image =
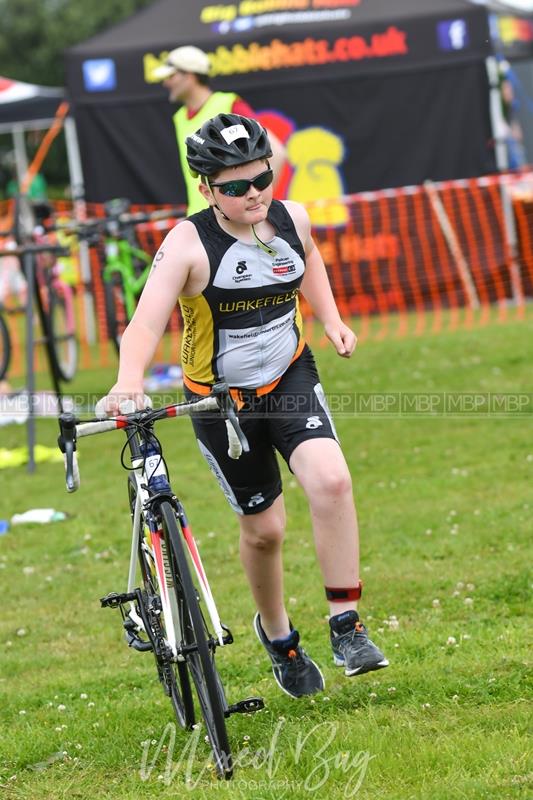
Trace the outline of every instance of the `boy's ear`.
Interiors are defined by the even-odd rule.
[[[215,201],[211,189],[203,182],[198,183],[198,189],[203,197],[210,205],[214,205]]]

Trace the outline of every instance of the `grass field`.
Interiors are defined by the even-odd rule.
[[[327,691],[313,698],[293,702],[276,688],[266,658],[250,627],[254,610],[238,560],[236,523],[198,453],[188,422],[161,424],[160,431],[175,488],[188,509],[222,617],[234,632],[235,644],[219,653],[218,662],[231,702],[256,693],[265,698],[266,710],[251,716],[234,716],[227,722],[237,762],[234,782],[222,785],[212,776],[202,732],[191,737],[172,727],[169,703],[161,692],[150,655],[128,651],[122,640],[118,612],[100,610],[98,598],[109,591],[124,589],[129,546],[124,472],[119,466],[120,434],[83,440],[80,459],[82,486],[78,495],[65,494],[61,464],[41,464],[32,477],[22,467],[0,472],[2,519],[32,507],[53,506],[73,515],[63,523],[13,527],[0,540],[0,575],[3,603],[0,621],[1,671],[0,785],[7,798],[114,800],[181,797],[210,798],[355,797],[366,800],[467,800],[533,797],[526,670],[533,463],[532,388],[532,322],[416,338],[365,343],[349,363],[320,348],[316,353],[324,385],[338,411],[336,423],[353,475],[361,529],[364,593],[361,611],[373,638],[389,656],[389,669],[348,680],[332,664],[327,634],[326,606],[304,499],[287,470],[283,470],[289,522],[286,544],[287,604],[306,648],[323,667]],[[80,375],[72,391],[104,393],[114,377],[101,371]],[[25,428],[0,428],[3,448],[25,444]],[[39,442],[52,446],[57,432],[54,421],[38,422]],[[486,393],[498,393],[487,415]]]

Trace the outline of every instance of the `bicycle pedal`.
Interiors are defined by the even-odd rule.
[[[100,599],[101,607],[104,608],[104,607],[117,608],[124,603],[134,601],[137,597],[135,593],[126,593],[118,594],[120,593],[111,592],[104,597]]]
[[[264,708],[264,702],[262,698],[258,697],[251,697],[229,706],[225,711],[225,716],[228,717],[234,713],[252,713],[260,710]]]

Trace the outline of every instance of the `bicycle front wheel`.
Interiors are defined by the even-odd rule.
[[[221,681],[216,669],[214,657],[215,645],[209,633],[199,605],[198,596],[191,575],[174,509],[168,502],[162,502],[160,510],[165,540],[169,545],[169,549],[173,556],[170,560],[176,591],[182,611],[182,624],[183,646],[190,675],[195,686],[201,712],[206,726],[207,734],[213,753],[216,773],[219,778],[231,779],[233,773],[232,758],[228,740],[225,719],[226,704]]]
[[[49,318],[49,333],[47,337],[47,344],[53,369],[61,380],[70,381],[74,378],[77,368],[78,348],[75,330],[69,312],[65,298],[57,294],[54,289],[50,293],[50,301],[48,310]]]
[[[9,330],[3,315],[0,314],[0,380],[3,380],[8,371],[11,354],[11,346]]]
[[[146,540],[144,520],[141,513],[138,535],[139,546],[138,557],[143,587],[145,593],[146,605],[154,638],[158,641],[158,652],[154,652],[159,678],[165,693],[170,699],[176,718],[180,726],[186,729],[191,729],[195,721],[194,707],[188,671],[185,661],[175,661],[168,645],[168,636],[165,626],[164,617],[159,611],[161,591],[158,583],[153,554]],[[134,478],[130,476],[128,482],[128,488],[130,507],[133,519],[136,502],[136,486]],[[153,609],[157,606],[157,614]]]

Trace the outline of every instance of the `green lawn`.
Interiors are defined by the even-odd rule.
[[[348,680],[331,663],[322,583],[315,559],[305,500],[286,469],[284,475],[289,524],[286,542],[287,604],[306,648],[323,667],[327,690],[316,698],[292,701],[275,687],[268,662],[250,626],[254,608],[239,565],[236,524],[198,452],[187,420],[159,426],[175,489],[188,509],[223,620],[231,626],[236,642],[217,656],[230,701],[256,694],[265,697],[266,709],[254,716],[233,716],[227,724],[237,762],[234,782],[222,785],[213,778],[202,730],[191,737],[172,727],[170,706],[157,681],[151,655],[129,651],[122,641],[118,612],[100,610],[98,598],[109,591],[124,589],[129,548],[124,473],[119,464],[121,434],[82,440],[80,462],[83,485],[77,495],[65,494],[61,464],[40,464],[32,477],[22,468],[0,471],[2,519],[32,507],[53,506],[72,515],[68,520],[44,526],[16,526],[0,539],[0,576],[4,605],[0,623],[1,669],[0,784],[7,798],[118,800],[193,796],[203,798],[355,797],[367,800],[469,800],[531,797],[533,793],[528,725],[527,646],[533,455],[532,321],[402,340],[366,341],[349,363],[320,348],[316,352],[324,386],[339,409],[336,424],[353,474],[361,531],[364,590],[361,612],[373,637],[390,658],[389,669]],[[101,371],[81,374],[71,388],[74,393],[104,393],[114,377]],[[24,445],[25,428],[0,427],[1,447]],[[54,421],[38,422],[39,443],[53,445],[56,432]],[[501,395],[487,415],[487,392]],[[434,414],[427,413],[427,392],[435,399]]]

